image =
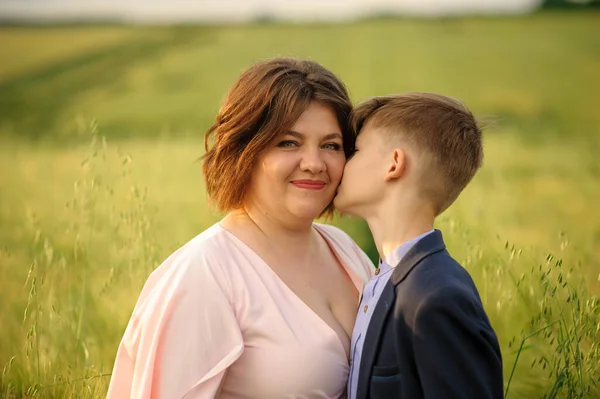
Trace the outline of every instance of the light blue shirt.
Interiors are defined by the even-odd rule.
[[[431,230],[397,247],[385,260],[379,262],[379,272],[365,285],[360,303],[351,341],[351,360],[348,384],[348,399],[356,399],[358,376],[365,335],[374,310],[386,284],[391,277],[393,269],[413,246],[420,240],[435,230]]]

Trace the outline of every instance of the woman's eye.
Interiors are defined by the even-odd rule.
[[[328,143],[323,146],[325,149],[337,151],[341,150],[341,145],[337,143]]]
[[[282,141],[277,144],[277,147],[286,148],[291,148],[299,146],[300,145],[296,142],[291,140],[284,140],[286,141]]]

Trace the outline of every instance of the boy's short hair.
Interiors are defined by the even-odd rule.
[[[414,92],[404,94],[375,97],[358,105],[352,112],[352,124],[357,135],[367,123],[370,128],[381,129],[388,134],[390,139],[398,138],[400,143],[414,150],[417,158],[417,168],[421,174],[420,187],[422,194],[431,200],[436,208],[436,214],[440,214],[452,204],[474,176],[482,164],[483,156],[482,132],[473,115],[465,105],[454,99],[439,94]]]

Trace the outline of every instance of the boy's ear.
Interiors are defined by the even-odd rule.
[[[403,174],[405,170],[406,162],[406,155],[403,149],[399,148],[394,149],[385,179],[386,182],[394,180],[400,178]]]

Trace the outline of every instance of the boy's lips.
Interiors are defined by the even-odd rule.
[[[293,185],[299,188],[311,190],[320,190],[324,188],[326,184],[326,182],[321,180],[312,180],[305,179],[301,180],[295,180],[291,182]]]

